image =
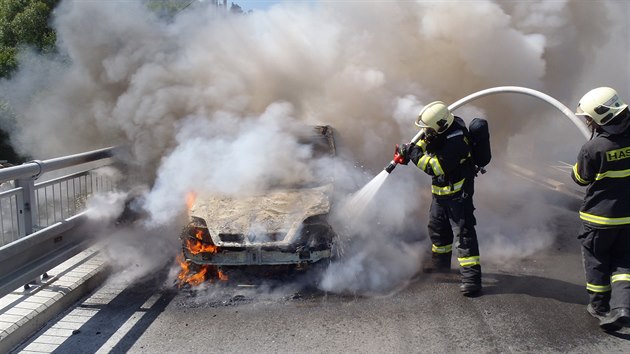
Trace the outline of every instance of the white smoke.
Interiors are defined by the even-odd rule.
[[[11,134],[12,143],[20,153],[41,159],[119,144],[131,146],[130,169],[141,174],[151,189],[143,204],[156,228],[176,221],[184,207],[185,195],[193,189],[229,194],[245,193],[263,189],[276,180],[301,178],[316,171],[318,164],[308,163],[311,152],[294,139],[294,127],[299,124],[331,124],[335,129],[340,155],[335,163],[345,171],[338,177],[341,192],[356,191],[391,160],[394,144],[407,141],[416,134],[413,122],[420,107],[435,99],[450,103],[478,90],[501,85],[525,86],[545,92],[572,107],[589,88],[605,85],[617,88],[622,96],[630,97],[628,18],[630,3],[617,1],[411,1],[283,3],[246,15],[229,15],[197,1],[170,21],[161,20],[138,1],[63,1],[56,11],[55,26],[59,40],[60,56],[41,58],[24,51],[19,72],[0,86],[2,97],[9,101],[17,118],[0,118]],[[379,192],[376,215],[379,237],[358,236],[335,272],[337,279],[325,278],[326,289],[369,293],[393,290],[411,276],[421,259],[409,238],[426,243],[427,177],[409,167],[398,167]],[[475,116],[485,116],[491,124],[495,171],[502,169],[502,161],[531,165],[546,159],[572,160],[584,139],[558,111],[532,98],[507,95],[484,98],[455,112],[468,120]],[[513,192],[519,182],[503,173],[489,173],[481,178],[476,195],[480,241],[488,249],[488,238],[511,245],[518,235],[547,234],[544,203],[529,203],[533,191]],[[550,244],[551,236],[534,242],[523,241],[514,253],[527,254]],[[508,217],[503,206],[518,198],[525,200],[514,210],[520,217]],[[499,182],[504,187],[502,193],[491,192]]]
[[[298,142],[292,127],[291,104],[271,104],[259,117],[238,117],[222,112],[217,112],[211,121],[202,116],[188,117],[180,122],[176,136],[177,145],[173,151],[163,159],[154,187],[147,197],[146,207],[151,216],[151,222],[166,224],[173,215],[173,211],[184,206],[186,193],[204,194],[245,195],[267,189],[271,184],[294,185],[300,181],[311,179],[317,172],[307,163],[312,156],[311,148]]]
[[[87,203],[87,216],[92,220],[110,222],[114,221],[123,213],[125,204],[128,194],[124,192],[116,191],[110,193],[102,194],[98,194],[90,198]]]

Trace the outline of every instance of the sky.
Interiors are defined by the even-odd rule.
[[[250,11],[263,10],[267,10],[276,4],[285,3],[295,3],[299,4],[308,3],[313,3],[319,0],[236,0],[234,1],[228,1],[228,5],[234,3],[240,6],[246,12]]]
[[[545,92],[573,110],[582,94],[597,86],[615,86],[622,97],[630,97],[630,77],[627,59],[630,52],[629,1],[371,1],[319,1],[317,7],[285,2],[246,16],[218,16],[215,8],[191,8],[166,23],[134,1],[63,1],[54,14],[60,57],[38,56],[25,49],[20,55],[20,71],[0,84],[0,95],[9,102],[16,116],[0,117],[0,124],[11,132],[11,142],[18,152],[41,160],[116,145],[129,146],[128,171],[140,176],[126,180],[140,182],[148,191],[141,203],[155,229],[128,234],[117,253],[122,266],[146,254],[154,259],[168,259],[176,249],[157,244],[148,252],[145,235],[172,241],[173,233],[161,231],[160,226],[177,226],[188,192],[211,193],[237,197],[267,190],[276,183],[317,173],[327,168],[336,168],[340,199],[362,187],[391,161],[395,144],[409,141],[417,132],[413,123],[423,105],[436,100],[451,103],[479,90],[500,86],[521,86]],[[539,171],[558,159],[572,164],[585,139],[569,120],[548,104],[525,96],[505,95],[479,99],[454,112],[467,120],[480,116],[489,120],[493,157],[488,173],[478,178],[475,193],[482,259],[511,261],[546,248],[553,240],[554,211],[504,167],[512,163]],[[414,248],[400,247],[404,236],[426,241],[429,178],[411,166],[399,166],[387,179],[376,197],[378,209],[345,249],[345,257],[329,272],[326,291],[378,292],[399,286],[419,268]],[[327,124],[333,126],[338,145],[338,156],[332,161],[314,159],[293,133],[302,125]],[[246,10],[270,6],[257,1],[235,1]]]

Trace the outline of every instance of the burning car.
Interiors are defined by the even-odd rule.
[[[180,285],[187,284],[196,285],[210,278],[227,279],[226,271],[231,269],[282,267],[304,268],[309,265],[320,264],[331,258],[336,235],[327,219],[331,208],[331,194],[333,190],[333,176],[306,185],[277,187],[267,191],[263,194],[237,198],[222,196],[214,196],[190,199],[190,219],[180,236],[183,252],[180,262],[182,270],[179,276]],[[335,156],[335,146],[332,127],[328,126],[317,126],[300,138],[300,143],[312,145],[313,157]]]

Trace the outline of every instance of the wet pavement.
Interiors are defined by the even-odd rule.
[[[567,246],[508,264],[492,264],[486,266],[481,297],[466,298],[458,292],[459,276],[456,271],[446,274],[417,274],[403,290],[389,296],[371,297],[331,294],[289,283],[236,284],[231,282],[211,283],[194,291],[172,288],[164,276],[133,285],[109,283],[50,324],[20,348],[21,352],[87,353],[106,352],[152,353],[159,352],[185,353],[208,352],[330,352],[405,353],[482,352],[486,353],[527,352],[630,353],[630,329],[608,335],[597,327],[597,321],[586,312],[587,296],[584,289],[579,248]]]

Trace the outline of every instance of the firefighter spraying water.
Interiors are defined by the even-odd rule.
[[[450,272],[454,241],[460,268],[461,278],[460,291],[466,296],[476,296],[481,290],[481,266],[479,249],[475,227],[476,223],[473,201],[474,187],[474,178],[490,160],[489,134],[485,120],[474,120],[475,125],[481,133],[475,137],[485,137],[486,141],[478,145],[487,148],[478,152],[481,156],[477,158],[473,136],[462,119],[454,115],[442,101],[435,101],[425,106],[418,115],[415,124],[421,129],[417,143],[396,145],[393,161],[397,164],[406,165],[411,162],[432,178],[432,199],[428,227],[428,233],[432,244],[430,265],[425,268],[426,272]]]
[[[502,86],[487,89],[476,92],[463,98],[448,106],[448,110],[452,112],[464,105],[479,98],[490,95],[502,93],[515,93],[522,94],[534,97],[549,103],[565,115],[582,133],[586,139],[589,139],[591,133],[585,124],[581,122],[575,114],[567,107],[552,97],[539,91],[523,87],[513,86]],[[354,215],[360,215],[360,211],[364,210],[365,206],[372,198],[398,164],[398,162],[393,159],[383,170],[360,190],[353,194],[346,206],[345,210],[352,210]],[[411,140],[409,144],[415,145],[425,133],[425,129],[420,129],[416,135]]]
[[[568,108],[554,98],[539,91],[529,88],[514,86],[502,86],[487,89],[476,92],[465,97],[448,106],[449,111],[453,112],[465,104],[485,96],[502,93],[516,93],[528,95],[542,100],[552,105],[570,119],[575,126],[576,126],[587,140],[591,134],[586,125],[580,121],[578,117]],[[398,163],[393,159],[384,169],[389,175],[394,170]],[[422,128],[411,140],[409,144],[416,144],[424,133]]]
[[[479,98],[494,94],[505,93],[515,93],[522,94],[537,98],[550,104],[564,114],[577,127],[587,140],[589,139],[591,134],[586,125],[568,108],[554,98],[548,95],[536,90],[528,88],[515,86],[503,86],[486,89],[476,92],[465,97],[448,106],[448,110],[452,112],[464,105]],[[346,205],[364,205],[369,202],[383,184],[389,174],[394,170],[398,163],[395,159],[392,159],[382,172],[375,177],[360,190],[352,195],[351,202]],[[413,145],[417,143],[425,133],[425,129],[420,129],[416,135],[411,140],[409,144]]]
[[[438,100],[425,106],[416,120],[416,124],[420,129],[408,144],[396,145],[393,159],[378,175],[352,196],[344,209],[357,216],[360,215],[385,181],[398,164],[407,164],[410,160],[419,168],[432,177],[432,202],[430,219],[428,228],[432,243],[432,254],[431,263],[425,271],[442,271],[450,269],[450,265],[454,239],[458,239],[458,260],[462,277],[461,292],[468,297],[478,294],[481,289],[481,270],[479,252],[475,228],[476,221],[473,212],[472,196],[474,191],[474,178],[480,173],[485,173],[485,167],[491,158],[488,123],[485,119],[474,118],[467,128],[461,118],[455,117],[452,112],[463,105],[478,98],[497,93],[519,93],[538,98],[552,105],[568,117],[588,140],[590,133],[586,125],[578,119],[572,111],[552,97],[532,89],[513,86],[507,86],[487,89],[471,94],[448,106]],[[451,229],[451,223],[457,226]]]

